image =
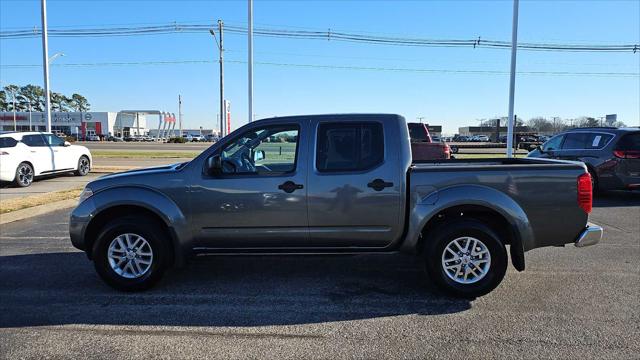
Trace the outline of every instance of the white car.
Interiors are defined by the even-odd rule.
[[[0,181],[15,182],[16,186],[25,187],[30,186],[35,177],[52,174],[73,172],[80,177],[89,174],[92,162],[91,152],[85,146],[73,145],[52,133],[36,132],[14,132],[0,134]]]
[[[486,135],[478,135],[477,137],[477,141],[484,142],[489,142],[490,140],[490,138]]]

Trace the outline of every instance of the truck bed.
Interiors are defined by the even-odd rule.
[[[513,159],[482,159],[421,161],[412,163],[409,170],[410,191],[425,195],[435,192],[437,200],[434,205],[446,199],[447,193],[458,191],[464,192],[469,201],[473,201],[474,194],[486,188],[494,189],[512,199],[523,209],[535,233],[535,241],[524,245],[524,250],[545,246],[563,245],[566,239],[573,239],[582,231],[587,220],[587,215],[579,206],[577,199],[577,178],[586,171],[583,163],[544,159],[517,158]],[[478,205],[492,205],[483,200]]]

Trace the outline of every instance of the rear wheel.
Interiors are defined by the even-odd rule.
[[[590,175],[591,179],[592,191],[594,194],[598,192],[599,191],[599,187],[597,175],[596,175],[595,171],[590,168],[589,167],[588,171]]]
[[[34,177],[34,172],[33,168],[29,163],[23,162],[18,165],[16,172],[14,181],[17,186],[22,187],[27,187],[31,185],[33,181]]]
[[[113,288],[124,291],[138,291],[150,288],[161,279],[168,263],[168,239],[155,220],[144,217],[128,217],[114,220],[105,225],[97,238],[93,251],[94,266],[102,279]]]
[[[497,287],[505,276],[508,260],[505,246],[495,232],[478,220],[470,219],[457,220],[443,224],[427,239],[428,243],[425,254],[425,266],[427,274],[441,290],[452,296],[467,298],[473,298],[487,294]]]
[[[74,173],[79,176],[84,176],[88,174],[90,170],[90,161],[88,157],[84,155],[83,155],[78,159],[77,169]]]

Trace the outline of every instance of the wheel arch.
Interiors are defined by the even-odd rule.
[[[425,242],[429,240],[429,234],[450,219],[463,217],[479,219],[485,223],[510,245],[513,266],[521,272],[525,267],[524,250],[527,244],[534,244],[534,238],[533,231],[525,212],[515,201],[507,195],[495,189],[479,185],[464,185],[451,187],[436,191],[418,200],[412,211],[409,227],[409,236],[405,242],[405,247],[413,248],[417,252],[423,250]]]
[[[84,248],[87,254],[91,258],[92,249],[96,238],[101,228],[111,220],[118,217],[131,216],[142,216],[155,220],[167,234],[171,244],[169,244],[172,251],[173,265],[180,266],[186,261],[185,256],[190,248],[190,242],[191,238],[185,217],[179,207],[171,200],[164,195],[148,188],[128,187],[126,188],[113,188],[98,192],[88,199],[95,207],[88,215],[83,237]]]

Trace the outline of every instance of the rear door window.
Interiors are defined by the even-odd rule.
[[[14,147],[17,145],[18,141],[15,139],[11,137],[3,137],[1,138],[0,139],[0,148],[9,148]]]
[[[33,134],[31,135],[24,135],[22,138],[22,142],[27,145],[33,147],[47,147],[48,145],[45,141],[45,139],[39,134]]]
[[[585,133],[579,132],[581,133],[570,133],[566,135],[565,140],[561,148],[564,150],[584,149],[588,138],[590,134],[589,133]]]
[[[367,122],[363,123],[325,123],[319,125],[317,134],[316,167],[319,172],[354,171],[362,171],[370,169],[382,163],[384,159],[384,137],[382,124],[375,122]]]

